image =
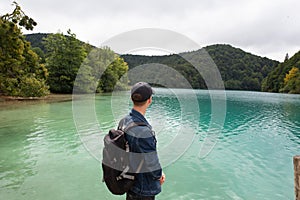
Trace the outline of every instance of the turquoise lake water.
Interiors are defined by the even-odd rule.
[[[156,89],[152,104],[146,115],[157,134],[159,155],[167,178],[162,193],[156,197],[161,200],[224,199],[259,199],[281,200],[294,199],[293,165],[292,160],[294,155],[300,154],[300,95],[295,95],[234,91],[229,91],[225,93],[221,91]],[[82,99],[53,103],[42,102],[38,103],[23,102],[16,105],[0,106],[0,197],[4,200],[20,199],[33,200],[64,200],[125,199],[124,196],[112,196],[101,181],[102,173],[100,164],[102,143],[101,138],[108,129],[115,127],[118,120],[127,113],[131,106],[128,98],[129,92],[123,92],[110,95],[97,95],[91,105]]]

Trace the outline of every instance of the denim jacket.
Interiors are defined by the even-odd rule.
[[[137,174],[135,183],[133,187],[131,188],[131,192],[143,196],[154,196],[161,192],[161,187],[159,179],[162,175],[162,170],[159,161],[156,149],[156,138],[151,126],[142,114],[137,111],[132,109],[130,113],[123,120],[123,127],[128,125],[133,122],[143,122],[147,126],[136,126],[130,129],[126,134],[126,138],[128,142],[130,150],[134,154],[130,155],[130,165],[133,170],[136,170],[141,165],[140,173]]]

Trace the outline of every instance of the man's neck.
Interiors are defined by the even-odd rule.
[[[144,116],[145,116],[146,111],[146,107],[142,106],[143,107],[139,106],[133,106],[133,109],[140,113]]]

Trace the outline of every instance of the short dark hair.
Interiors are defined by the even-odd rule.
[[[139,82],[135,84],[134,84],[131,89],[131,99],[136,102],[143,102],[147,100],[152,96],[153,92],[152,88],[151,87],[148,83],[144,82]]]
[[[137,106],[141,106],[145,105],[147,101],[149,98],[147,100],[143,101],[136,101],[133,99],[141,99],[140,94],[134,94],[132,100],[134,105]],[[150,97],[151,99],[151,96]]]

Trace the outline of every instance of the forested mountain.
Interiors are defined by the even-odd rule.
[[[248,90],[261,91],[261,86],[262,81],[279,63],[279,62],[251,54],[244,51],[238,48],[235,48],[229,45],[212,45],[205,48],[212,58],[218,67],[225,84],[226,89],[235,89]]]
[[[44,53],[46,50],[46,49],[43,43],[43,38],[45,38],[50,34],[42,33],[36,33],[34,34],[27,34],[25,35],[25,39],[31,43],[31,46],[36,48],[36,47],[40,48]]]
[[[277,61],[251,54],[233,46],[225,44],[218,44],[205,47],[204,48],[217,66],[224,82],[225,89],[242,90],[264,91],[279,92],[283,85],[279,86],[279,82],[274,80],[278,78],[275,74],[280,74],[281,84],[283,84],[283,80],[285,76],[291,69],[291,65],[295,62],[296,58],[291,58],[288,62],[288,67],[285,67],[286,70],[281,70],[282,66],[286,66],[285,62],[281,64]],[[198,56],[201,50],[188,52],[178,54],[159,56],[127,55],[120,55],[127,62],[130,69],[140,65],[153,63],[166,65],[174,69],[188,80],[193,88],[206,88],[205,82],[197,70],[193,67],[191,63],[184,59],[184,57],[188,57],[196,62]],[[45,49],[42,38],[47,36],[48,34],[37,33],[39,34],[32,34],[26,35],[26,39],[31,42],[33,47],[38,47],[44,51]],[[266,78],[263,85],[262,82]],[[272,72],[272,75],[267,75]]]
[[[297,93],[300,94],[300,51],[297,53],[289,59],[287,59],[282,63],[281,63],[270,73],[268,75],[263,81],[262,87],[262,91],[271,92]]]
[[[246,52],[238,48],[235,48],[229,45],[221,44],[216,44],[204,48],[216,64],[221,74],[226,89],[260,91],[262,81],[279,63],[279,62],[265,58],[260,57]],[[158,63],[166,65],[175,69],[188,80],[193,88],[206,88],[205,82],[197,70],[186,60],[182,57],[188,57],[195,62],[200,54],[199,51],[188,52],[177,55],[157,56],[126,55],[121,55],[128,64],[130,68],[148,63]]]
[[[39,54],[39,50],[37,49],[43,50],[41,51],[45,54],[47,50],[45,47],[45,39],[50,35],[54,35],[50,33],[34,33],[32,34],[28,34],[24,35],[26,40],[30,42],[32,47],[33,47],[33,50],[37,51],[38,55]],[[94,46],[76,39],[79,43],[89,50],[94,47]],[[71,36],[65,35],[66,37],[70,37]]]

